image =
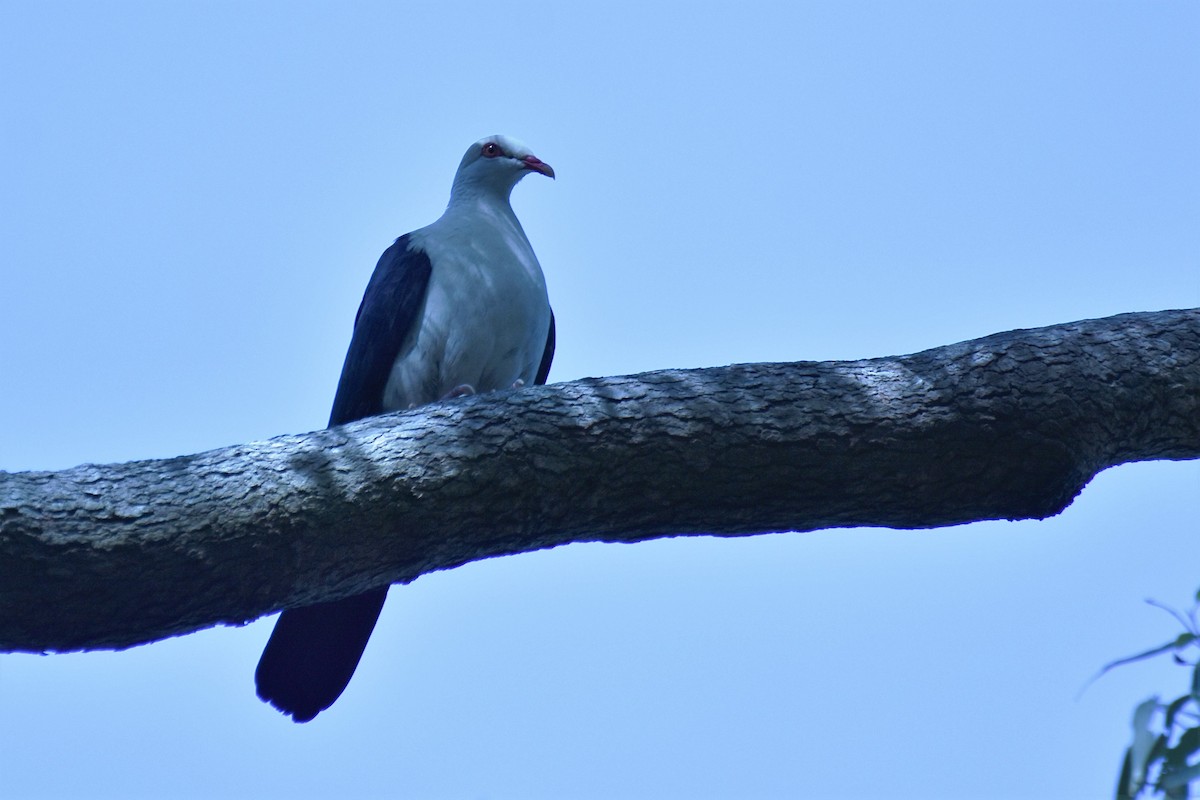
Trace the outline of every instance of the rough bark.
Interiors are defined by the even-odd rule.
[[[987,519],[1043,518],[1063,510],[1097,471],[1126,461],[1200,458],[1200,309],[1126,315],[1000,334],[907,356],[844,362],[756,364],[586,380],[467,398],[325,430],[164,460],[81,467],[54,473],[0,473],[0,650],[45,651],[124,647],[221,623],[238,624],[284,607],[330,599],[478,559],[583,541],[638,541],[674,535],[739,535],[861,525],[919,529]]]

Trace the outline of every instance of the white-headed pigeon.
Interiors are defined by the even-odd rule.
[[[328,425],[332,426],[453,396],[545,383],[555,347],[555,324],[540,265],[510,204],[510,193],[521,178],[533,171],[554,178],[554,171],[518,141],[497,134],[473,144],[464,155],[454,179],[447,209],[436,222],[399,238],[381,255],[361,302]],[[256,670],[257,695],[300,722],[307,722],[335,702],[350,681],[381,610],[389,587],[383,586],[359,596],[282,611]]]

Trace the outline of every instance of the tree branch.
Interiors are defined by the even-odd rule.
[[[475,560],[583,541],[638,541],[673,535],[737,535],[858,525],[921,528],[1000,518],[1043,518],[1063,510],[1097,471],[1133,460],[1200,458],[1200,309],[1134,314],[1005,333],[901,357],[844,362],[739,365],[578,381],[456,400],[325,430],[170,459],[76,468],[59,472],[0,473],[0,650],[39,651],[124,647],[223,623],[239,624],[280,608],[336,598]]]

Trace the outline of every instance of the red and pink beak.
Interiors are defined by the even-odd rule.
[[[555,173],[552,167],[539,159],[533,155],[527,155],[522,160],[528,169],[537,172],[553,179],[555,178]]]

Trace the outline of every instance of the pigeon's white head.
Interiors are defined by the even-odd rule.
[[[554,178],[554,170],[535,156],[525,144],[515,139],[501,135],[494,135],[482,139],[471,146],[464,155],[456,173],[451,195],[451,203],[457,197],[482,194],[495,194],[507,200],[512,189],[520,179],[530,172],[536,172]]]

